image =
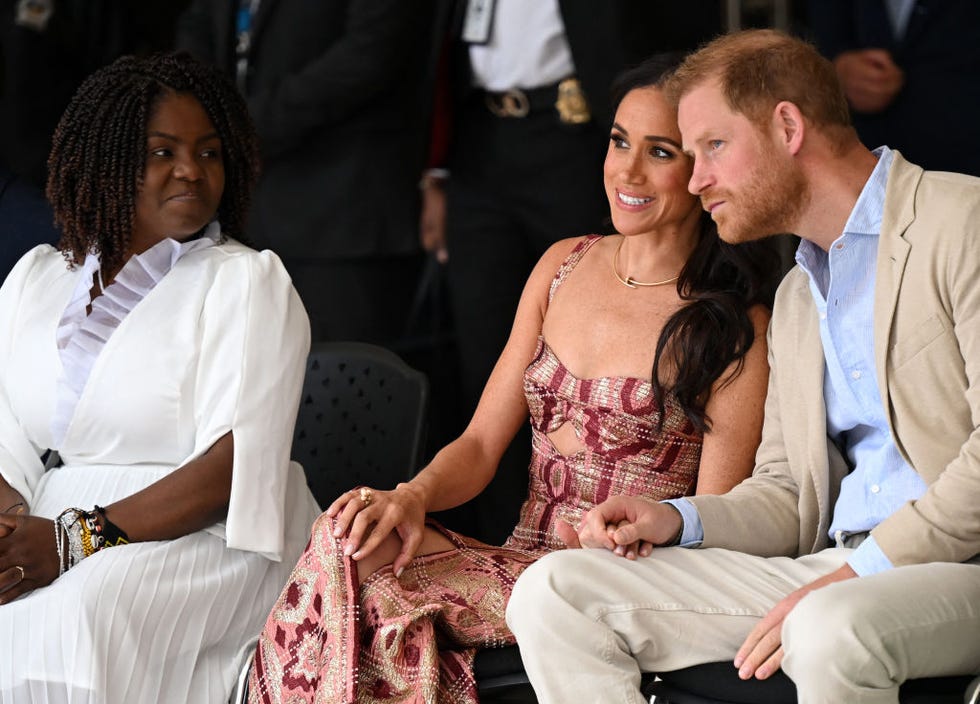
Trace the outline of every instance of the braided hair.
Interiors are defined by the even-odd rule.
[[[134,222],[136,197],[144,179],[148,122],[160,99],[171,92],[191,95],[198,100],[212,122],[222,142],[225,184],[217,214],[224,234],[242,239],[252,190],[259,173],[257,138],[243,98],[223,75],[184,52],[156,54],[145,58],[125,56],[87,77],[73,97],[55,130],[48,166],[47,196],[63,235],[58,246],[71,266],[81,264],[88,252],[98,253],[104,266],[111,269],[124,263]]]
[[[729,383],[740,372],[745,355],[753,344],[755,331],[748,312],[752,306],[762,304],[771,308],[780,270],[775,250],[769,242],[751,242],[733,245],[720,240],[715,223],[707,212],[701,212],[698,242],[678,277],[677,292],[685,304],[667,320],[657,342],[652,373],[652,385],[663,423],[665,390],[671,393],[691,423],[701,432],[709,430],[711,421],[706,412],[706,405],[715,382]],[[684,57],[679,52],[655,55],[620,75],[611,87],[614,111],[626,94],[635,89],[650,87],[663,88],[669,76]],[[725,379],[721,377],[734,361],[736,367]]]

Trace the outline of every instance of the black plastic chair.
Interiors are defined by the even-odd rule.
[[[362,484],[386,490],[411,478],[419,466],[424,443],[429,392],[427,377],[408,365],[393,352],[375,345],[356,342],[321,342],[313,345],[309,356],[292,448],[292,458],[302,464],[311,490],[318,503],[324,508],[343,492]]]
[[[482,650],[478,653],[474,665],[474,672],[481,704],[536,704],[537,700],[524,670],[518,646]],[[644,674],[642,684],[644,691],[652,684],[655,676],[651,674]]]
[[[797,704],[796,686],[783,671],[766,680],[741,680],[729,661],[694,666],[660,674],[659,679],[654,674],[644,673],[641,687],[644,695],[651,698],[651,704]],[[518,646],[479,651],[475,664],[475,672],[482,704],[536,704],[536,699],[523,667]],[[900,704],[980,704],[980,677],[959,676],[908,680],[900,689]]]
[[[411,478],[419,467],[424,444],[429,392],[428,379],[386,348],[360,342],[320,342],[312,345],[308,360],[291,453],[292,459],[302,464],[311,493],[323,509],[343,492],[362,484],[385,490]],[[243,652],[243,663],[236,686],[229,700],[229,704],[244,704],[247,700],[247,678],[254,648],[254,640]]]
[[[784,672],[780,671],[766,680],[741,680],[730,661],[699,665],[660,674],[660,680],[648,684],[643,690],[645,695],[652,696],[651,702],[655,704],[797,704],[797,694],[795,685]],[[899,700],[901,704],[962,704],[965,700],[964,695],[972,685],[980,689],[980,683],[971,676],[915,679],[905,682],[900,689]]]

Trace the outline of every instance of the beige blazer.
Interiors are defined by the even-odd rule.
[[[923,497],[901,507],[872,531],[881,549],[896,566],[935,561],[962,562],[980,553],[980,248],[980,179],[955,174],[924,171],[896,154],[889,175],[877,258],[874,324],[876,372],[892,434],[903,457],[922,476],[929,488]],[[832,513],[847,466],[836,446],[827,438],[823,386],[824,363],[816,310],[805,273],[797,267],[788,273],[778,291],[768,336],[771,370],[762,439],[753,475],[726,495],[691,497],[704,524],[704,547],[724,547],[762,555],[800,555],[826,548]]]

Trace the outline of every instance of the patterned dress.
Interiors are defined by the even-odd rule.
[[[585,512],[612,495],[622,494],[669,498],[693,492],[703,440],[671,397],[665,400],[664,427],[660,428],[650,382],[634,378],[577,379],[567,369],[541,336],[534,358],[524,373],[524,387],[531,418],[532,436],[529,493],[514,531],[502,547],[493,547],[433,524],[457,546],[452,550],[416,558],[397,580],[388,566],[357,585],[356,567],[342,553],[342,542],[332,536],[333,521],[324,515],[314,525],[311,541],[277,602],[261,634],[250,679],[250,703],[268,704],[309,702],[447,704],[478,702],[472,666],[476,650],[515,643],[504,621],[505,607],[514,583],[524,569],[542,555],[563,547],[554,530],[557,521],[577,522]],[[599,236],[584,237],[562,265],[551,285],[548,301]],[[563,456],[547,436],[567,422],[572,424],[584,449]]]

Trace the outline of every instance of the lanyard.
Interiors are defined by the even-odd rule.
[[[252,21],[259,4],[260,0],[240,0],[236,16],[236,82],[240,91],[244,94],[248,68],[248,55],[251,48],[251,39]]]

